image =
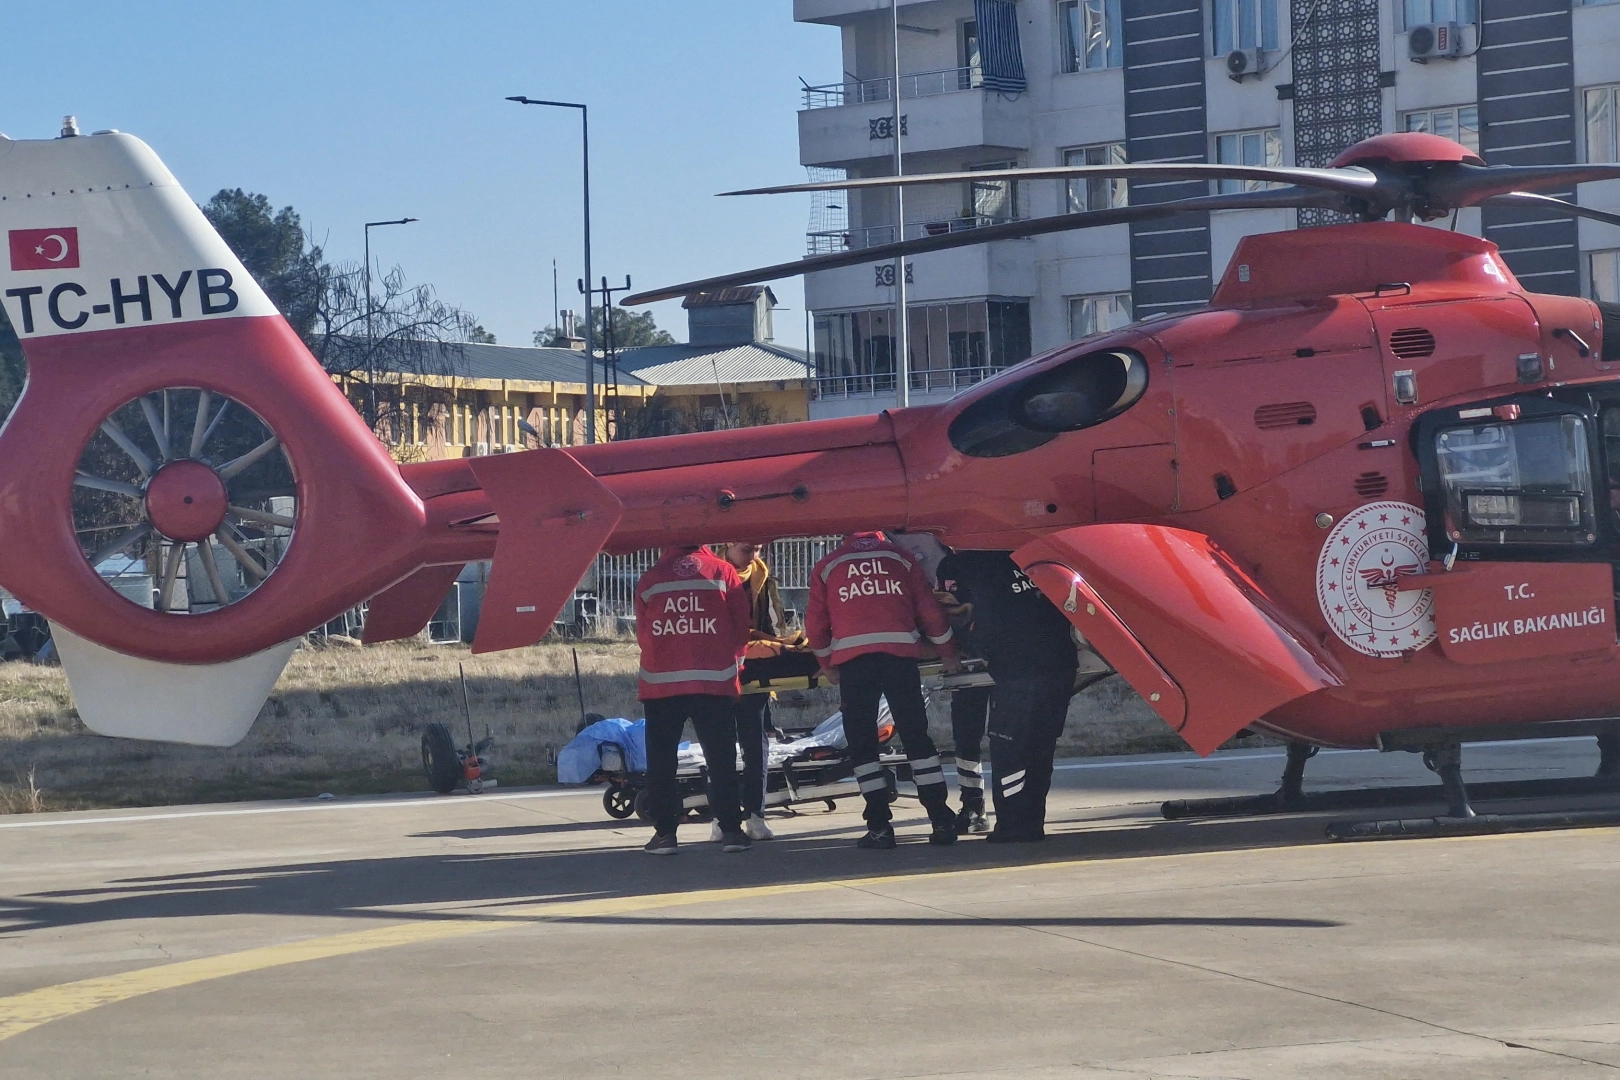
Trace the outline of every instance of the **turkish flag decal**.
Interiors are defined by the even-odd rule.
[[[49,229],[11,230],[9,234],[10,266],[13,271],[79,268],[80,262],[77,229],[72,227]]]

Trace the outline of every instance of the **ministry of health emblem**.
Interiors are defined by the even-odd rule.
[[[1341,640],[1365,655],[1389,658],[1426,646],[1437,638],[1431,590],[1409,590],[1409,578],[1425,573],[1428,557],[1424,512],[1418,507],[1402,502],[1387,501],[1365,504],[1345,516],[1329,533],[1318,560],[1316,583],[1318,601],[1327,623]]]

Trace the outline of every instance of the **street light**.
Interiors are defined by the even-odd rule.
[[[365,247],[364,285],[366,296],[366,311],[368,392],[372,425],[377,423],[376,376],[374,360],[374,336],[372,324],[371,262],[369,243],[369,230],[374,227],[409,224],[420,219],[404,217],[400,219],[364,223]]]
[[[580,109],[582,123],[583,201],[584,233],[584,274],[586,369],[586,442],[593,445],[596,440],[596,424],[594,366],[594,346],[591,316],[592,312],[591,235],[588,132],[588,109],[586,104],[537,99],[518,95],[508,96],[506,100],[521,104]],[[611,314],[605,313],[605,321]]]

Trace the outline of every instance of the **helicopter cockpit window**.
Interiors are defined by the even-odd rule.
[[[1585,419],[1567,415],[1509,423],[1491,423],[1452,428],[1437,433],[1435,448],[1445,506],[1447,538],[1460,544],[1589,545],[1595,541],[1594,499]]]
[[[1146,360],[1134,352],[1119,350],[1086,354],[998,389],[965,409],[951,424],[948,435],[955,449],[975,457],[999,457],[1020,453],[1046,443],[1061,433],[1079,430],[1107,420],[1134,404],[1146,390],[1148,377]]]

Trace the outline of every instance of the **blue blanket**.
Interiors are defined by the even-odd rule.
[[[571,784],[585,783],[600,767],[599,747],[606,744],[617,744],[622,750],[627,771],[644,772],[647,766],[645,735],[645,720],[630,721],[622,718],[601,720],[586,727],[557,754],[558,783]]]

